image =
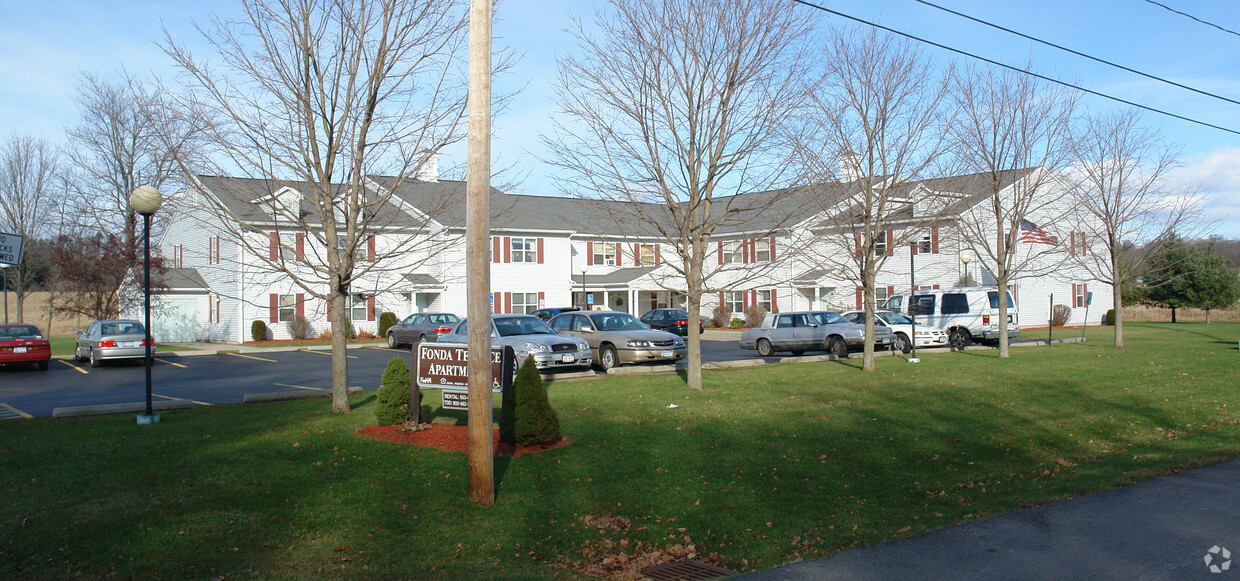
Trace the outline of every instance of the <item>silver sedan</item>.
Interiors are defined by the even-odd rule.
[[[77,361],[89,360],[92,367],[99,367],[104,360],[141,359],[145,357],[144,347],[146,336],[145,328],[141,322],[134,320],[105,320],[93,322],[86,331],[79,331],[76,338],[75,357]]]
[[[492,328],[492,347],[512,346],[515,351],[518,369],[528,356],[533,356],[537,368],[541,371],[552,369],[582,367],[589,368],[591,364],[591,350],[589,344],[584,340],[558,334],[539,318],[529,315],[507,314],[496,314],[491,316]],[[437,342],[446,343],[468,344],[467,320],[461,320],[454,331],[440,336]]]

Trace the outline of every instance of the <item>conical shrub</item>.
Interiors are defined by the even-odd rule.
[[[526,358],[515,379],[512,388],[512,394],[515,399],[514,416],[512,422],[515,444],[525,446],[549,444],[561,437],[560,425],[557,414],[551,406],[540,375],[531,356]],[[501,418],[501,439],[504,437],[506,419]]]
[[[410,416],[410,395],[411,377],[409,367],[400,356],[394,356],[389,362],[382,376],[382,384],[377,393],[377,404],[375,410],[376,421],[380,425],[393,425],[402,424],[408,421]]]

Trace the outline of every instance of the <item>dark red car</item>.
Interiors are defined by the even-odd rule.
[[[0,324],[0,365],[16,365],[33,364],[43,371],[48,369],[51,356],[50,343],[34,325],[22,323],[14,324]]]

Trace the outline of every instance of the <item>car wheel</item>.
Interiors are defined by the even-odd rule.
[[[75,345],[75,349],[74,360],[77,362],[81,362],[85,360],[85,358],[82,354],[81,347],[80,345]]]
[[[607,345],[602,345],[599,350],[599,362],[600,366],[604,371],[608,371],[619,364],[618,355],[614,347]]]
[[[774,351],[770,341],[764,338],[760,338],[756,344],[757,354],[762,357],[771,357]]]
[[[950,343],[955,350],[964,350],[972,341],[970,334],[967,329],[958,328],[952,330],[949,339]]]
[[[49,362],[47,361],[42,361],[37,363],[38,370],[43,371],[47,371],[49,367]]]
[[[906,354],[911,352],[912,348],[911,343],[906,335],[902,333],[897,333],[893,345],[894,349]]]
[[[828,353],[836,359],[843,359],[848,357],[848,348],[844,340],[838,337],[832,337],[828,339],[827,349]]]
[[[90,361],[90,366],[93,368],[97,368],[101,366],[102,362],[98,355],[98,353],[92,349],[91,349],[89,357]]]
[[[393,333],[389,332],[386,337],[387,341],[387,345],[389,349],[394,349],[400,346],[399,342]]]

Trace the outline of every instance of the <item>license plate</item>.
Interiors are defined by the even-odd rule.
[[[664,358],[669,358],[674,357],[674,352],[670,350],[665,350],[660,352],[660,356]]]
[[[565,354],[561,356],[561,363],[571,363],[575,361],[575,356],[569,354]]]
[[[15,347],[14,349],[14,353],[25,353],[27,350],[27,348],[23,346],[21,347]]]
[[[138,346],[138,341],[118,341],[118,346],[123,347],[134,347]]]

